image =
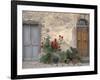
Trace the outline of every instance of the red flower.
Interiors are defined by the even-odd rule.
[[[57,44],[57,39],[55,39],[54,44],[55,45],[55,49],[57,49],[58,43]]]
[[[63,39],[63,35],[61,38]]]
[[[51,41],[51,47],[54,48],[54,43],[55,42]]]
[[[59,35],[59,40],[63,40],[63,36]]]
[[[61,35],[58,36],[61,37]]]
[[[55,37],[54,41],[51,42],[51,47],[55,49],[58,49],[59,48],[58,43],[56,38]]]
[[[54,41],[57,42],[57,39],[55,37]]]

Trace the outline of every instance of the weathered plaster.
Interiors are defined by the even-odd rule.
[[[30,21],[35,21],[42,25],[41,28],[41,42],[43,42],[45,36],[46,37],[48,35],[52,38],[49,40],[53,40],[54,38],[58,38],[60,34],[61,35],[64,37],[64,41],[67,43],[63,45],[62,48],[66,50],[70,46],[76,47],[76,24],[78,19],[80,18],[80,14],[70,13],[66,13],[58,12],[60,13],[56,12],[39,12],[27,11],[23,11],[23,21],[27,21],[32,20]],[[86,19],[88,19],[88,16],[86,15],[87,16]],[[85,17],[83,16],[82,16],[81,17]]]

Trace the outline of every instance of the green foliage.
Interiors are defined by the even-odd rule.
[[[41,59],[40,57],[40,62],[47,63],[51,63],[51,55],[52,57],[51,53],[46,53],[48,54],[42,55]]]
[[[53,51],[53,50],[50,44],[50,37],[48,35],[44,44],[43,49],[45,53],[52,53]]]
[[[41,62],[48,64],[51,63],[58,63],[59,62],[64,63],[68,63],[68,61],[72,61],[72,60],[76,59],[80,61],[81,61],[80,56],[79,58],[78,52],[76,48],[70,47],[70,49],[65,50],[67,51],[62,51],[58,49],[60,48],[56,49],[57,48],[54,49],[51,44],[50,42],[50,38],[48,35],[47,38],[46,37],[45,42],[43,46],[43,50],[45,54],[41,56],[40,61]],[[60,42],[58,45],[53,45],[56,46],[56,47],[61,44]]]
[[[50,38],[51,37],[47,36],[46,41],[44,45],[44,47],[50,47]]]
[[[76,48],[69,47],[71,48],[66,51],[66,55],[67,59],[71,60],[72,61],[74,59],[81,60],[77,50]]]
[[[61,51],[58,53],[60,57],[60,62],[64,63],[67,57],[66,56],[65,52],[63,51]]]
[[[44,42],[43,51],[47,54],[42,55],[40,59],[40,62],[46,63],[50,63],[51,61],[52,54],[53,50],[50,45],[50,37],[48,36],[47,36],[45,44]]]

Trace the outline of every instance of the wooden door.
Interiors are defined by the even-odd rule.
[[[24,25],[23,28],[23,60],[25,61],[29,61],[38,60],[38,58],[40,47],[40,30],[38,26],[36,26]]]
[[[88,27],[78,27],[77,30],[77,45],[78,51],[80,55],[80,56],[84,57],[88,57],[89,55],[89,34]]]

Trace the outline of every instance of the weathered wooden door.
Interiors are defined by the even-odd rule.
[[[89,55],[89,34],[88,27],[77,27],[77,45],[78,51],[80,55],[80,56],[84,57],[88,57]]]
[[[30,25],[24,25],[23,28],[23,60],[26,61],[38,60],[39,51],[40,47],[40,31],[39,26],[34,25],[36,26]]]

